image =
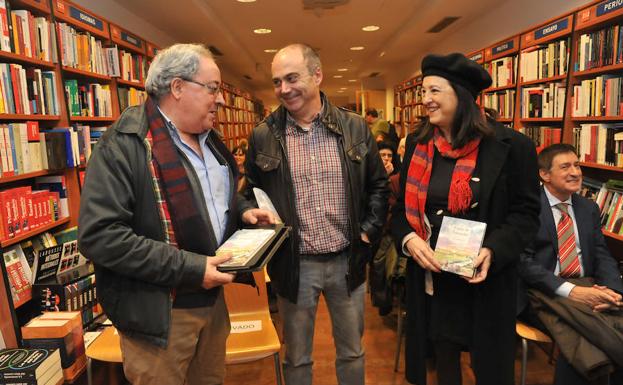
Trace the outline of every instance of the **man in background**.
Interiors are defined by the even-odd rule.
[[[366,110],[365,120],[369,127],[372,133],[373,138],[377,139],[378,135],[385,135],[384,140],[392,139],[388,137],[390,130],[389,123],[385,120],[379,118],[379,115],[376,109],[371,108]]]
[[[236,196],[237,170],[235,161],[214,130],[218,107],[224,103],[221,91],[221,74],[209,51],[199,44],[176,44],[158,53],[150,67],[146,82],[149,98],[143,105],[127,108],[97,144],[90,159],[81,201],[79,224],[79,248],[83,254],[94,262],[99,300],[106,314],[120,333],[124,370],[126,376],[133,385],[152,384],[184,385],[222,384],[224,377],[225,344],[230,328],[221,286],[232,281],[233,275],[218,272],[217,267],[231,256],[213,257],[218,246],[238,228],[238,208]],[[254,219],[268,220],[266,211],[254,210]]]
[[[607,331],[609,318],[619,323],[623,320],[621,311],[623,286],[616,262],[609,252],[602,233],[599,209],[595,203],[577,194],[582,185],[582,173],[574,147],[567,144],[554,144],[542,150],[538,156],[539,174],[542,182],[541,195],[540,228],[534,241],[521,256],[519,272],[521,278],[518,302],[520,317],[535,326],[546,329],[560,347],[562,353],[557,361],[555,379],[556,385],[607,384],[607,379],[602,378],[593,383],[587,379],[588,372],[581,373],[576,362],[584,350],[573,341],[569,347],[569,333],[558,333],[560,322],[552,327],[544,310],[563,308],[578,320],[586,319],[587,330],[576,328],[579,333],[597,336],[598,332]],[[617,374],[612,376],[610,384],[623,384],[623,373],[619,369]],[[618,344],[614,348],[622,357],[620,340],[605,338],[606,342]],[[608,347],[592,342],[600,349],[608,353]],[[569,351],[573,351],[572,357],[565,355]],[[591,351],[588,356],[596,357]]]
[[[336,368],[338,383],[342,385],[361,385],[365,384],[364,351],[361,343],[364,327],[365,266],[370,257],[370,242],[378,239],[386,217],[388,192],[387,175],[372,136],[363,119],[354,113],[333,106],[319,88],[323,78],[320,57],[309,47],[298,43],[281,49],[272,60],[272,71],[274,90],[282,105],[254,129],[250,137],[245,167],[247,174],[246,207],[252,207],[252,189],[257,186],[267,192],[284,223],[293,227],[292,236],[269,264],[269,275],[278,295],[278,307],[284,323],[283,334],[285,346],[284,374],[288,385],[312,385],[312,346],[316,313],[320,294],[324,295],[331,318],[336,349]],[[243,217],[253,221],[253,212],[244,212]]]

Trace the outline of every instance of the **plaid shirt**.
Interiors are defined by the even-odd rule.
[[[293,118],[288,114],[285,134],[289,165],[293,182],[296,204],[296,211],[300,224],[299,235],[301,240],[299,253],[304,254],[323,254],[341,251],[349,245],[350,234],[346,187],[344,181],[342,162],[339,153],[340,149],[337,135],[327,129],[318,116],[314,119],[309,130],[304,129],[297,125]]]

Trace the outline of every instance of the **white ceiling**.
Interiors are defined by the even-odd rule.
[[[264,49],[279,48],[294,42],[306,43],[319,50],[324,72],[323,90],[332,96],[348,95],[352,97],[363,84],[366,89],[388,89],[414,73],[422,56],[443,46],[442,52],[467,51],[483,47],[536,23],[544,22],[585,2],[577,0],[547,0],[543,6],[543,0],[341,0],[347,2],[332,9],[304,10],[302,0],[258,0],[249,4],[231,0],[76,0],[87,8],[157,44],[166,45],[176,41],[199,42],[214,46],[224,54],[217,60],[224,73],[225,80],[249,89],[266,102],[274,102],[270,80],[270,65],[273,53],[265,53]],[[458,16],[461,18],[437,35],[425,32],[445,16]],[[364,32],[361,28],[367,25],[379,25],[381,30],[374,32]],[[265,35],[253,34],[254,28],[270,28],[272,33]],[[365,46],[364,51],[350,51],[351,46]],[[555,8],[535,12],[533,8],[537,6]],[[464,33],[471,33],[473,37],[466,44]],[[368,77],[373,71],[380,74],[374,78]],[[338,72],[337,68],[348,68],[347,72]],[[345,92],[337,93],[341,87],[348,87]],[[506,18],[499,18],[499,12],[505,12]],[[252,80],[242,80],[244,75],[250,76]],[[485,36],[477,31],[489,31]],[[343,75],[337,80],[333,75]],[[355,84],[347,79],[356,79]]]

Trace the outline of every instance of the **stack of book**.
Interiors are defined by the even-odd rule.
[[[58,349],[22,348],[24,349],[4,349],[0,350],[0,385],[61,385],[64,381],[60,354]]]

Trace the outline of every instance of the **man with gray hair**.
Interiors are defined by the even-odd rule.
[[[133,385],[150,384],[222,384],[224,377],[225,344],[230,328],[221,286],[232,281],[232,275],[219,272],[216,267],[231,256],[214,257],[215,249],[237,229],[237,164],[214,130],[218,107],[223,104],[220,71],[208,50],[197,44],[176,44],[160,52],[151,65],[146,82],[149,99],[142,105],[128,108],[107,131],[95,148],[89,162],[81,200],[79,223],[79,246],[82,253],[94,262],[99,300],[108,316],[120,333],[125,375]],[[270,220],[270,214],[257,209],[253,214],[254,220]]]

